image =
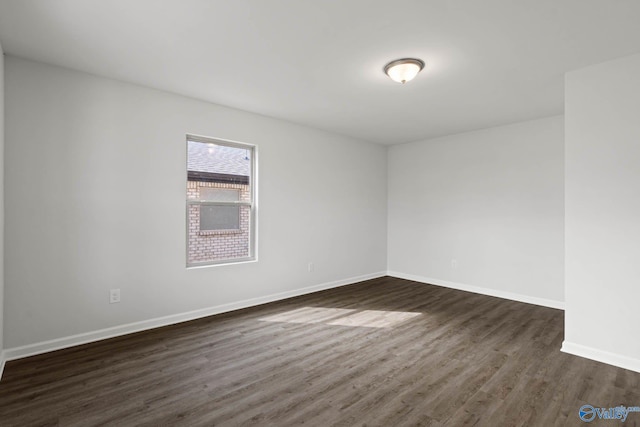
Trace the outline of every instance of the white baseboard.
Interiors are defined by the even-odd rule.
[[[83,344],[174,324],[241,309],[324,290],[347,285],[367,280],[385,276],[386,271],[369,274],[321,284],[303,288],[226,304],[206,308],[132,323],[46,341],[13,348],[5,349],[2,361],[9,361]]]
[[[0,350],[0,379],[1,381],[2,377],[6,361],[5,352],[4,350]]]
[[[565,340],[562,345],[561,351],[570,354],[586,358],[636,372],[640,372],[640,360],[620,355],[570,342]]]
[[[386,275],[399,278],[459,290],[506,299],[521,302],[557,309],[564,310],[564,302],[525,295],[487,288],[453,282],[448,281],[392,271],[388,271]]]

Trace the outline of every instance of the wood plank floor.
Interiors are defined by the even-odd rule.
[[[386,277],[323,292],[10,362],[0,383],[0,426],[287,426],[304,424],[308,426],[569,426],[585,424],[578,418],[578,409],[586,403],[601,407],[640,406],[640,374],[559,352],[563,336],[563,312],[556,310]],[[631,413],[623,426],[640,426],[640,413]],[[589,425],[618,425],[620,421],[609,421]]]

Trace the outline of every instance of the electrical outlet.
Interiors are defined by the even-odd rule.
[[[110,292],[110,301],[109,299],[110,304],[117,303],[121,302],[120,301],[120,289],[111,289]]]
[[[451,260],[451,268],[455,270],[458,268],[458,260],[454,258],[454,259]]]
[[[314,270],[314,264],[313,262],[309,262],[308,265],[308,272],[313,272]]]

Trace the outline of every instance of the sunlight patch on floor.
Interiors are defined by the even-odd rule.
[[[420,315],[422,313],[410,312],[382,311],[379,310],[364,310],[326,323],[330,325],[355,326],[382,328],[390,327]]]
[[[258,319],[259,321],[307,324],[312,324],[321,323],[329,325],[362,327],[381,328],[388,328],[423,314],[418,312],[406,312],[375,310],[363,310],[315,307],[305,307],[293,310]]]

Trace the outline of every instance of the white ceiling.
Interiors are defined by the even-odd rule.
[[[640,0],[307,0],[0,0],[0,41],[6,53],[157,88],[378,143],[394,144],[563,113],[563,72],[640,51]],[[424,59],[428,66],[415,80],[403,86],[387,78],[381,70],[388,61],[408,56]]]

